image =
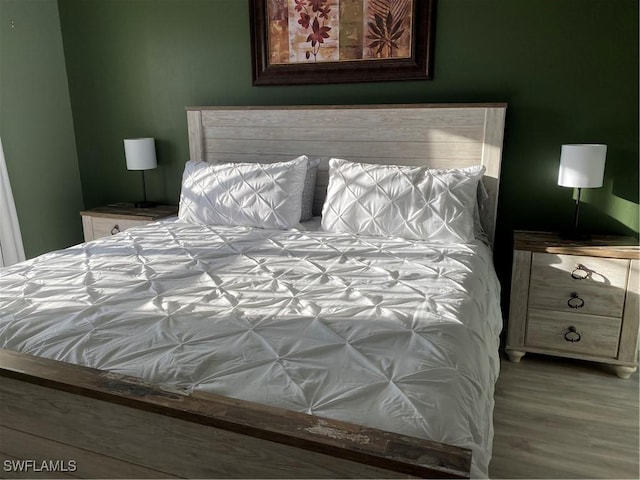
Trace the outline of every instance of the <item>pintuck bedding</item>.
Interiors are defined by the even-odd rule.
[[[0,277],[0,347],[138,377],[158,384],[211,392],[465,447],[473,450],[472,476],[487,476],[492,444],[493,387],[499,370],[498,339],[502,324],[499,306],[499,288],[489,248],[478,240],[465,243],[430,243],[425,241],[324,231],[308,223],[289,230],[199,225],[175,219],[134,228],[114,236],[54,252],[3,270]]]

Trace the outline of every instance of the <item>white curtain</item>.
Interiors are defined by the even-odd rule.
[[[0,141],[0,266],[8,266],[21,261],[25,260],[25,255],[16,211],[6,165],[1,138]]]

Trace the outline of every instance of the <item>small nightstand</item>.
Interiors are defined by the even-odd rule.
[[[89,241],[103,237],[116,234],[129,228],[142,225],[171,216],[176,215],[178,211],[178,206],[159,206],[152,208],[134,208],[132,204],[122,203],[118,203],[80,212],[82,217],[84,237],[85,241]]]
[[[527,351],[613,364],[620,378],[628,378],[638,368],[638,339],[640,298],[640,248],[636,239],[629,237],[595,236],[587,241],[562,240],[552,233],[516,231],[514,239],[514,254],[506,351],[511,361],[518,362]]]

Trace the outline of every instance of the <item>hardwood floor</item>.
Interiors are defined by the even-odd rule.
[[[490,473],[491,478],[640,478],[639,461],[639,376],[637,371],[627,380],[618,378],[611,367],[592,363],[527,354],[520,363],[511,363],[505,358],[501,363],[502,370],[496,386],[494,420],[495,435]]]

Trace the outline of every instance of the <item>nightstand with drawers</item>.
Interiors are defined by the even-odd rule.
[[[85,241],[88,241],[111,235],[114,235],[129,228],[142,225],[165,218],[176,215],[178,211],[178,206],[159,206],[151,208],[134,208],[133,204],[121,203],[117,203],[80,212],[82,217],[84,237]]]
[[[640,248],[636,239],[628,237],[596,236],[585,241],[563,240],[551,233],[517,231],[514,237],[514,254],[506,351],[511,361],[518,362],[527,351],[614,364],[618,377],[627,378],[638,368],[638,334],[640,311]]]

